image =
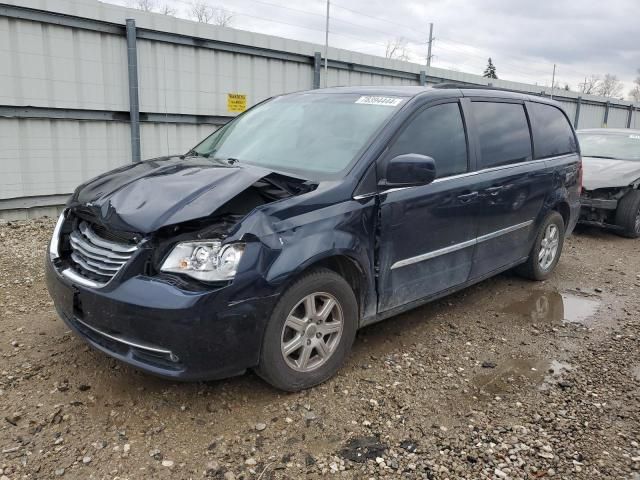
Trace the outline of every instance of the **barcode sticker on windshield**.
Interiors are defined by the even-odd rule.
[[[403,99],[395,97],[375,96],[362,96],[354,103],[361,104],[378,105],[395,107],[401,103]]]

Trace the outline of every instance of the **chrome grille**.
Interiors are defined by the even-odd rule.
[[[88,223],[83,221],[79,223],[78,228],[70,234],[71,258],[77,272],[86,277],[102,283],[108,282],[132,256],[138,247],[135,245],[120,243],[105,239],[97,235]]]

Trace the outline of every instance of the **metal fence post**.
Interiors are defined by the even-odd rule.
[[[610,103],[608,100],[605,105],[605,110],[604,114],[603,127],[606,128],[607,126],[609,113]]]
[[[631,127],[632,115],[633,117],[634,108],[633,104],[631,104],[629,105],[627,121],[627,126],[625,127],[629,128]]]
[[[574,128],[578,130],[578,125],[579,121],[581,104],[583,98],[579,96],[577,99],[576,109],[574,121]]]
[[[135,19],[126,19],[126,33],[127,45],[128,69],[130,116],[131,146],[132,161],[137,162],[141,160],[140,136],[139,113],[139,91],[138,82],[137,59],[136,28]]]
[[[426,84],[426,74],[425,70],[421,70],[419,76],[419,82],[421,86],[425,86]]]
[[[321,68],[322,60],[320,52],[314,52],[314,68],[313,85],[312,89],[320,89],[320,82]]]

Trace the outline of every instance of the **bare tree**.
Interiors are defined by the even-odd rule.
[[[216,7],[218,8],[214,8],[214,15],[212,23],[217,26],[230,27],[232,24],[233,15],[225,9],[220,7]]]
[[[159,5],[158,0],[129,0],[128,5],[133,8],[147,12],[152,12],[159,13],[172,16],[175,16],[177,12],[175,8],[171,7],[168,3],[160,4]]]
[[[138,10],[142,10],[144,12],[152,12],[156,9],[157,5],[157,0],[129,0],[128,4],[132,8],[134,8]]]
[[[630,90],[629,95],[630,100],[631,100],[635,102],[640,102],[640,69],[638,69],[638,77],[635,78],[634,83],[635,83],[634,87]]]
[[[190,12],[191,16],[197,21],[201,23],[209,23],[213,17],[213,8],[204,1],[199,0],[195,1],[191,5]]]
[[[393,59],[405,61],[409,61],[409,56],[407,50],[407,40],[402,37],[398,37],[394,39],[387,41],[386,46],[385,53],[385,57],[389,59]]]
[[[602,80],[597,90],[597,94],[606,97],[618,97],[621,95],[623,88],[622,82],[618,79],[616,75],[609,74],[607,73]]]
[[[598,75],[591,75],[585,78],[584,82],[579,83],[578,86],[581,93],[587,94],[591,94],[595,95],[598,90],[601,80]]]
[[[222,7],[215,7],[209,4],[204,0],[195,0],[191,5],[190,13],[195,20],[201,23],[206,23],[215,25],[228,27],[231,26],[233,15]]]
[[[177,12],[175,8],[174,8],[168,4],[164,4],[159,7],[159,8],[158,12],[162,14],[171,16],[175,16]]]

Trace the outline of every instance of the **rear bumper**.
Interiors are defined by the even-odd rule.
[[[257,365],[265,326],[276,300],[276,295],[233,302],[234,285],[209,291],[185,291],[167,282],[144,276],[131,277],[109,291],[88,289],[61,276],[47,257],[46,264],[47,285],[59,315],[71,329],[93,347],[132,366],[162,377],[180,380],[209,380],[227,377],[243,373],[246,369]]]
[[[577,201],[574,203],[569,205],[570,212],[568,225],[566,227],[565,235],[567,236],[571,235],[577,224],[580,216],[581,204]]]

